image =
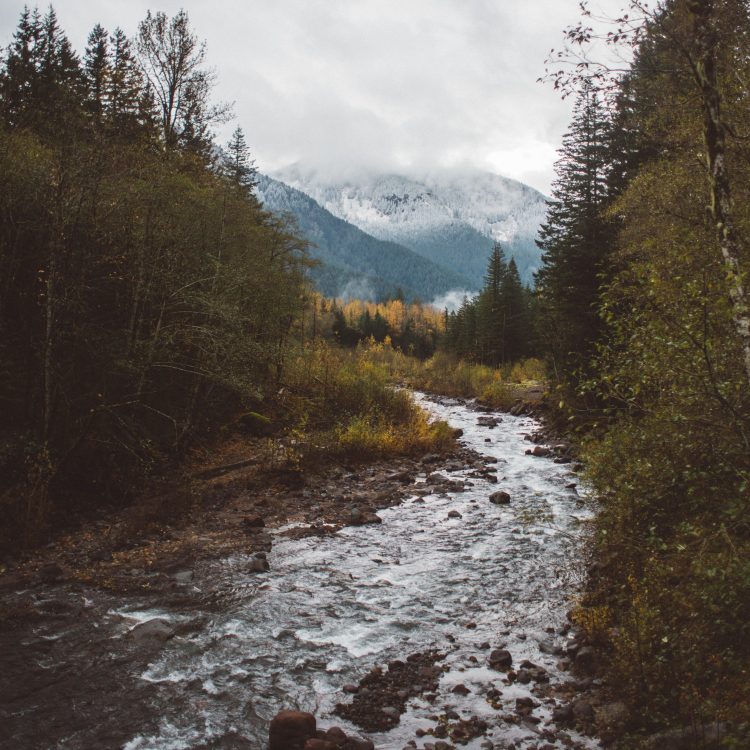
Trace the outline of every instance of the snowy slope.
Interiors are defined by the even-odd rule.
[[[256,194],[267,209],[278,214],[291,214],[302,236],[311,243],[310,256],[321,263],[311,269],[311,277],[319,290],[329,296],[353,296],[372,299],[382,298],[400,289],[410,298],[418,297],[428,300],[452,290],[470,288],[470,282],[460,275],[438,265],[424,256],[395,243],[375,238],[349,223],[333,215],[307,195],[283,183],[259,174]]]
[[[539,264],[540,253],[534,241],[546,210],[545,196],[528,186],[501,176],[477,170],[445,171],[409,177],[389,174],[370,174],[351,181],[333,181],[313,171],[295,165],[274,173],[275,177],[309,195],[330,212],[376,237],[404,245],[440,264],[469,277],[474,285],[479,287],[493,241],[501,241],[507,255],[515,257],[523,278],[529,283]]]

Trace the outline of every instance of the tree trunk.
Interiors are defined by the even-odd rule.
[[[743,283],[740,261],[740,246],[733,221],[730,182],[726,160],[726,127],[722,118],[721,103],[716,66],[717,37],[714,28],[716,12],[713,0],[688,0],[688,8],[693,18],[693,31],[697,54],[693,64],[693,72],[701,94],[704,122],[704,139],[711,197],[710,209],[729,282],[729,292],[732,302],[734,323],[740,340],[747,380],[750,386],[750,309]]]

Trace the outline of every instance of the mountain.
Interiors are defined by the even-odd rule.
[[[469,279],[472,288],[480,288],[493,241],[501,241],[507,257],[514,256],[524,282],[530,283],[540,263],[540,251],[535,242],[538,229],[546,214],[546,199],[541,193],[522,183],[494,174],[477,170],[445,171],[411,177],[389,174],[368,174],[355,180],[335,181],[297,164],[274,173],[275,177],[307,194],[331,213],[379,239],[398,243]]]
[[[270,212],[293,215],[303,237],[312,243],[310,253],[313,258],[322,262],[311,270],[310,275],[319,291],[329,296],[347,296],[376,299],[392,294],[400,287],[408,298],[419,297],[428,301],[451,290],[472,288],[467,277],[442,267],[425,257],[396,243],[375,238],[348,222],[333,215],[304,193],[265,175],[259,175],[256,193],[259,199]]]

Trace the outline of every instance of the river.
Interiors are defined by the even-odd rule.
[[[206,626],[194,633],[172,639],[141,677],[156,685],[162,719],[157,734],[134,733],[125,750],[164,750],[203,746],[233,747],[231,737],[247,737],[252,746],[265,747],[269,721],[280,708],[297,708],[315,713],[320,724],[355,729],[331,714],[336,703],[346,700],[341,686],[357,682],[371,667],[434,647],[446,654],[437,700],[412,699],[397,728],[371,737],[380,750],[400,750],[419,728],[435,726],[429,717],[449,706],[461,717],[476,715],[489,723],[487,736],[473,740],[466,748],[479,748],[488,738],[501,747],[512,741],[520,748],[540,742],[533,724],[503,722],[519,697],[530,696],[533,685],[504,684],[504,674],[488,668],[486,642],[494,648],[508,648],[516,665],[525,658],[545,668],[554,682],[570,678],[557,667],[561,656],[547,653],[564,644],[565,615],[579,578],[578,547],[590,510],[572,485],[576,480],[568,465],[555,463],[551,457],[530,457],[524,436],[539,427],[532,418],[497,414],[501,422],[493,429],[477,424],[478,413],[457,400],[432,400],[419,393],[415,397],[432,414],[463,430],[462,441],[477,452],[497,459],[497,484],[475,477],[466,491],[411,499],[381,513],[382,525],[347,527],[332,537],[295,540],[278,537],[269,556],[270,574],[247,575],[247,559],[240,555],[218,562],[200,584],[229,592],[223,612],[206,612]],[[132,623],[158,616],[180,622],[180,612],[131,609],[117,613]],[[487,497],[499,488],[511,494],[510,505],[492,505]],[[491,706],[484,696],[492,685],[502,690],[501,705]],[[546,724],[552,708],[544,702],[534,713]],[[459,682],[470,690],[465,696],[451,691]],[[593,748],[598,746],[572,732],[573,739]],[[459,511],[461,518],[447,518],[451,510]]]

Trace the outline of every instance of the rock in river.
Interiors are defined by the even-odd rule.
[[[269,750],[303,750],[308,739],[316,739],[316,719],[312,714],[298,711],[280,711],[271,722],[269,736]]]
[[[130,637],[139,642],[161,643],[173,637],[176,632],[166,620],[159,618],[155,618],[136,625],[129,633]]]
[[[495,649],[490,654],[489,659],[490,667],[500,671],[504,671],[511,668],[512,662],[512,657],[509,651],[502,649]]]
[[[509,493],[502,491],[498,491],[493,493],[489,497],[490,503],[498,505],[502,505],[509,504],[511,499]]]

